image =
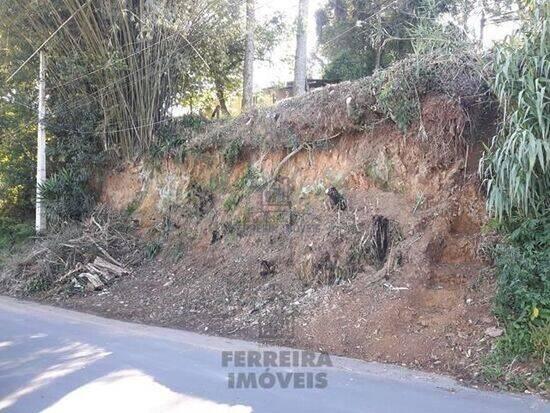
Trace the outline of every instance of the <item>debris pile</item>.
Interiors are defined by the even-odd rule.
[[[63,290],[69,293],[98,290],[112,283],[114,279],[131,273],[130,268],[138,264],[144,257],[138,241],[132,234],[133,226],[127,218],[100,205],[93,212],[82,224],[69,224],[56,234],[51,234],[28,246],[28,253],[20,256],[19,261],[7,266],[0,279],[0,283],[11,282],[10,289],[20,295],[49,291],[56,292]]]
[[[78,263],[76,267],[63,276],[57,283],[62,283],[70,277],[72,285],[76,290],[77,289],[100,290],[112,281],[114,278],[129,274],[130,272],[127,268],[111,257],[112,261],[108,261],[100,256],[97,256],[93,262],[85,265]]]

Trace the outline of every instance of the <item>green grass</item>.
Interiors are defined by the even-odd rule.
[[[158,240],[151,240],[145,247],[145,252],[146,256],[148,259],[152,259],[156,257],[160,252],[162,248],[162,243]]]
[[[136,199],[134,199],[126,208],[126,214],[129,216],[131,216],[136,212],[140,205],[140,200]]]

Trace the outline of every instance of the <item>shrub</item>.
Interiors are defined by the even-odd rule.
[[[95,194],[90,184],[91,178],[99,172],[104,164],[106,156],[96,130],[102,116],[97,104],[91,103],[79,108],[68,107],[66,102],[58,96],[54,95],[50,102],[51,114],[48,119],[47,131],[50,138],[47,146],[48,170],[53,172],[41,188],[41,196],[44,204],[49,225],[57,226],[62,223],[73,220],[79,220],[91,211],[95,203]]]
[[[145,255],[148,259],[152,259],[156,257],[160,252],[162,248],[162,243],[158,240],[154,240],[145,245]]]
[[[546,323],[550,322],[550,253],[550,212],[543,217],[524,221],[511,231],[508,237],[508,243],[496,247],[495,262],[498,272],[498,289],[495,302],[495,312],[504,322],[522,326],[526,328],[531,324]]]
[[[243,147],[243,142],[237,139],[233,140],[228,144],[223,153],[223,157],[225,162],[228,166],[234,166],[238,161],[241,155]]]
[[[12,218],[6,217],[0,217],[0,250],[7,249],[13,246],[20,243],[34,234],[34,229],[31,222],[22,222]]]
[[[153,162],[154,166],[158,166],[160,161],[167,159],[172,159],[183,163],[187,154],[187,142],[196,134],[203,132],[209,123],[208,120],[200,116],[190,114],[162,123],[155,132],[156,138],[149,149],[149,160]]]
[[[546,108],[549,104],[546,90],[550,69],[548,62],[550,27],[548,23],[550,8],[547,3],[537,4],[532,1],[532,18],[526,19],[520,32],[497,48],[494,65],[495,77],[492,88],[499,100],[502,111],[502,125],[480,163],[480,172],[484,178],[488,196],[487,207],[497,223],[508,235],[505,243],[496,247],[494,256],[497,273],[497,289],[494,312],[506,328],[506,334],[498,340],[493,351],[487,360],[485,374],[491,380],[503,380],[519,388],[543,386],[550,372],[547,356],[550,349],[550,145],[549,135],[550,115]],[[534,360],[543,362],[538,368],[530,368],[527,374],[508,374],[514,362]]]
[[[266,182],[260,171],[253,167],[249,166],[240,178],[233,184],[231,193],[225,198],[223,205],[225,212],[232,212],[240,203],[243,199],[255,191],[263,187],[266,183]]]
[[[25,217],[32,213],[33,209],[34,188],[35,162],[34,153],[36,137],[34,133],[31,135],[26,131],[11,134],[11,130],[0,122],[0,214],[4,216],[19,217]],[[4,116],[0,108],[0,117]]]
[[[496,247],[495,254],[495,263],[498,274],[494,312],[506,328],[506,334],[497,341],[495,348],[486,363],[486,377],[495,380],[505,378],[503,366],[507,366],[517,361],[542,360],[541,371],[550,370],[546,360],[550,351],[550,213],[549,210],[542,217],[506,224],[505,228],[509,231],[506,242]],[[520,388],[538,385],[536,370],[528,377],[515,377],[513,384]]]
[[[487,87],[482,79],[483,68],[481,62],[475,54],[462,51],[451,52],[443,50],[439,50],[429,53],[416,55],[398,62],[386,70],[375,72],[371,79],[375,100],[374,109],[392,119],[399,128],[405,133],[415,121],[421,120],[421,98],[431,93],[445,95],[456,102],[460,102],[460,106],[469,113],[473,112],[472,108],[481,103],[485,103],[485,94]]]
[[[68,169],[62,169],[44,182],[40,188],[42,200],[44,205],[49,223],[55,226],[71,220],[79,220],[91,211],[95,203],[95,198],[88,188],[87,179]]]

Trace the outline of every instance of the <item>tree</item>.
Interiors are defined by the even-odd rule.
[[[167,117],[187,62],[194,56],[193,44],[198,30],[218,16],[210,14],[213,2],[206,0],[197,0],[193,7],[177,7],[184,4],[183,0],[156,2],[144,0],[134,0],[126,2],[113,2],[109,0],[99,0],[84,2],[77,0],[47,0],[39,2],[31,2],[20,12],[15,24],[20,30],[22,40],[36,49],[38,45],[65,22],[68,17],[79,11],[69,23],[47,44],[52,66],[48,73],[51,85],[60,84],[54,93],[62,95],[76,108],[89,101],[95,101],[103,109],[102,136],[105,146],[129,157],[140,154],[149,149],[156,139],[156,129]],[[56,65],[62,65],[69,60],[75,61],[80,58],[81,67],[74,67],[79,82],[67,82],[72,76],[65,71],[56,71]],[[78,85],[87,93],[84,99],[75,96],[74,92]]]
[[[221,112],[226,116],[230,116],[227,103],[227,97],[238,90],[243,83],[243,67],[245,59],[246,41],[246,20],[242,9],[245,4],[243,0],[227,0],[217,3],[215,12],[217,19],[215,23],[201,28],[202,36],[197,36],[194,45],[201,57],[193,59],[190,63],[182,87],[182,103],[199,102],[209,105],[216,101]],[[254,45],[254,52],[253,61],[267,59],[274,46],[283,33],[285,26],[282,17],[278,14],[266,21],[256,22],[253,33]]]
[[[247,0],[246,7],[246,42],[244,63],[243,76],[243,95],[242,106],[244,110],[249,110],[253,105],[253,72],[255,48],[254,45],[255,15],[255,0]]]
[[[410,42],[405,34],[406,27],[414,18],[414,10],[421,0],[387,2],[383,0],[330,0],[325,7],[316,13],[317,33],[319,46],[321,54],[329,61],[324,70],[324,78],[348,80],[355,79],[369,75],[377,68],[386,66],[399,59],[411,51]]]
[[[502,22],[515,19],[516,15],[512,11],[513,5],[521,7],[520,3],[522,0],[517,1],[515,0],[454,0],[448,4],[450,4],[450,12],[461,26],[463,30],[468,31],[468,21],[474,12],[477,11],[481,14],[480,24],[481,24],[479,36],[482,36],[485,23],[489,20]]]
[[[80,11],[48,44],[50,69],[46,75],[48,80],[47,153],[49,178],[44,185],[55,198],[43,201],[75,206],[74,211],[81,215],[86,213],[86,203],[81,200],[93,198],[89,177],[107,148],[118,154],[143,153],[156,137],[156,130],[173,102],[174,92],[169,82],[177,83],[185,62],[194,55],[187,45],[195,40],[185,24],[194,20],[199,25],[206,20],[205,13],[201,13],[201,1],[197,2],[197,14],[188,16],[177,7],[167,10],[155,3],[139,0],[129,1],[125,8],[108,0],[94,0],[94,6],[79,0],[51,0],[36,2],[21,2],[17,0],[4,0],[0,5],[0,47],[3,52],[0,56],[0,217],[26,219],[33,210],[36,150],[36,81],[38,59],[32,59],[8,82],[8,77],[52,33],[76,11]],[[78,216],[63,214],[62,220]]]
[[[20,19],[20,15],[23,11],[23,5],[12,0],[0,3],[0,14],[4,17],[0,19],[0,78],[0,222],[7,217],[18,221],[30,219],[33,212],[36,154],[36,77],[38,69],[38,60],[32,61],[20,71],[13,81],[7,83],[7,79],[17,67],[15,62],[19,63],[24,61],[33,51],[24,38],[18,27],[15,23]]]
[[[325,7],[316,12],[317,34],[320,52],[328,62],[324,68],[324,77],[330,79],[350,80],[370,75],[377,69],[385,67],[413,52],[418,52],[414,45],[432,40],[430,47],[436,48],[438,34],[445,34],[444,44],[450,37],[459,36],[462,41],[466,34],[465,28],[460,25],[474,10],[483,10],[487,18],[501,14],[513,0],[399,0],[395,1],[377,0],[329,0]],[[444,23],[440,17],[445,14],[453,16]]]
[[[296,96],[305,93],[306,89],[307,65],[307,37],[308,15],[308,0],[299,0],[299,9],[297,21],[296,48],[294,75],[294,95]]]

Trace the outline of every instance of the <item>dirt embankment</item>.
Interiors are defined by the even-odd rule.
[[[228,157],[228,146],[211,148],[200,154],[189,154],[183,163],[166,161],[157,169],[134,164],[105,177],[101,200],[114,208],[130,212],[142,235],[149,240],[154,259],[102,292],[63,297],[62,304],[131,320],[185,328],[203,332],[274,342],[350,356],[451,373],[470,380],[478,376],[480,357],[489,350],[492,340],[483,333],[497,322],[489,313],[493,289],[489,268],[483,261],[481,228],[485,222],[484,203],[476,173],[484,131],[476,131],[468,142],[461,140],[466,114],[441,95],[430,95],[423,100],[422,111],[423,125],[414,125],[409,134],[402,134],[391,121],[383,121],[368,130],[343,130],[315,143],[295,145],[293,150],[238,147]],[[332,203],[326,191],[333,186],[344,201]]]
[[[129,216],[145,246],[139,255],[125,250],[119,259],[133,271],[111,281],[100,291],[75,290],[64,282],[76,274],[59,264],[61,273],[53,274],[47,261],[48,283],[34,297],[78,309],[136,321],[282,344],[450,373],[472,381],[480,373],[480,357],[489,351],[492,341],[484,332],[497,323],[489,313],[493,290],[490,268],[483,260],[484,201],[476,173],[482,142],[492,135],[493,117],[485,111],[483,87],[469,63],[428,59],[419,71],[419,63],[406,61],[372,78],[328,87],[268,108],[248,113],[231,122],[192,132],[184,147],[170,147],[161,160],[119,166],[101,179],[101,202]],[[95,234],[99,231],[105,244],[99,252],[108,259],[118,248],[108,249],[108,224],[91,220],[78,239],[96,246]],[[27,295],[26,281],[8,279],[0,279],[0,286]],[[95,247],[82,256],[87,268],[95,263]]]

